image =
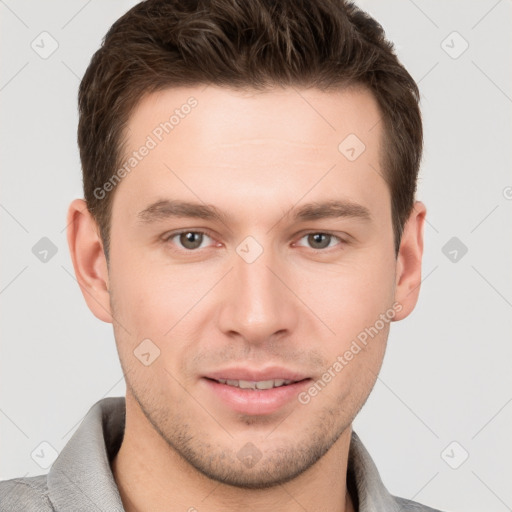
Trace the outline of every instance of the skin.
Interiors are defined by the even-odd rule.
[[[404,319],[414,309],[420,288],[425,206],[417,201],[404,229],[398,258],[394,253],[390,195],[379,160],[382,134],[378,104],[364,88],[329,92],[283,88],[257,92],[204,86],[170,89],[146,96],[131,115],[126,142],[127,154],[141,146],[155,127],[194,95],[199,104],[116,186],[112,209],[110,258],[107,266],[99,231],[83,200],[73,200],[68,212],[68,240],[75,272],[87,304],[97,318],[113,324],[116,343],[127,386],[125,437],[112,467],[126,510],[279,511],[317,510],[344,511],[353,510],[345,482],[352,421],[368,397],[381,366],[389,331],[389,322],[307,405],[293,399],[271,414],[238,414],[216,397],[202,377],[209,372],[234,366],[260,368],[276,365],[298,371],[317,381],[364,329],[374,325],[379,316],[398,303],[393,321]],[[227,214],[226,219],[164,218],[152,223],[139,222],[138,213],[157,200],[175,199],[213,205]],[[303,204],[330,200],[352,201],[369,209],[370,220],[350,216],[294,221],[292,213]],[[348,134],[356,134],[367,149],[352,163],[337,148]],[[160,349],[160,355],[147,367],[133,353],[142,340],[149,338]],[[249,264],[235,250],[250,235],[263,247],[262,255]],[[261,459],[250,469],[236,455],[249,441],[260,451]],[[208,232],[197,250],[179,236],[168,237],[179,229]],[[326,232],[333,235],[325,247],[307,234]]]

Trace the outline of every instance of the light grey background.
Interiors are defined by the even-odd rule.
[[[423,285],[418,306],[410,317],[392,327],[384,367],[370,399],[354,425],[373,457],[390,492],[446,510],[470,512],[511,510],[512,457],[511,314],[512,309],[511,248],[512,193],[511,158],[512,127],[511,34],[511,0],[454,1],[368,0],[358,2],[380,21],[421,90],[425,130],[425,151],[418,196],[428,207]],[[78,83],[109,25],[136,2],[103,0],[39,2],[0,0],[1,67],[0,72],[2,186],[0,200],[0,219],[2,230],[0,400],[0,479],[45,473],[52,456],[62,449],[92,404],[103,397],[125,395],[125,386],[110,325],[102,323],[90,314],[74,277],[66,240],[66,210],[71,199],[82,196],[80,168],[76,139]],[[31,250],[42,237],[50,238],[58,252],[43,263]],[[52,38],[59,46],[46,60],[39,55],[52,49]],[[443,248],[454,236],[456,245]],[[462,257],[461,244],[468,248]]]

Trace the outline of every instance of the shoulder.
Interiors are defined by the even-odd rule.
[[[398,506],[397,509],[401,512],[443,512],[436,509],[434,509],[416,502],[399,497],[395,497],[396,502]]]
[[[52,512],[54,510],[48,497],[47,478],[45,474],[31,477],[17,478],[8,480],[0,481],[0,512]]]

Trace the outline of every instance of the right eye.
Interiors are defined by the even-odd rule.
[[[177,238],[177,242],[171,242],[175,244],[181,245],[181,249],[185,249],[187,251],[193,251],[198,249],[203,248],[203,243],[207,237],[207,239],[211,239],[206,233],[201,231],[183,230],[184,231],[176,232],[172,233],[164,238],[165,242],[173,241],[172,240]]]

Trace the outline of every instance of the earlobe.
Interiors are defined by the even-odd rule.
[[[394,318],[395,321],[400,320],[408,316],[413,310],[417,302],[419,294],[421,281],[421,271],[423,251],[423,235],[426,212],[426,207],[422,202],[416,201],[403,231],[396,267],[395,297],[395,301],[402,305],[402,309]]]
[[[76,277],[83,295],[89,308],[94,315],[101,320],[110,323],[112,322],[110,303],[107,262],[103,250],[103,246],[97,225],[84,200],[76,199],[69,205],[67,220],[67,239]]]

